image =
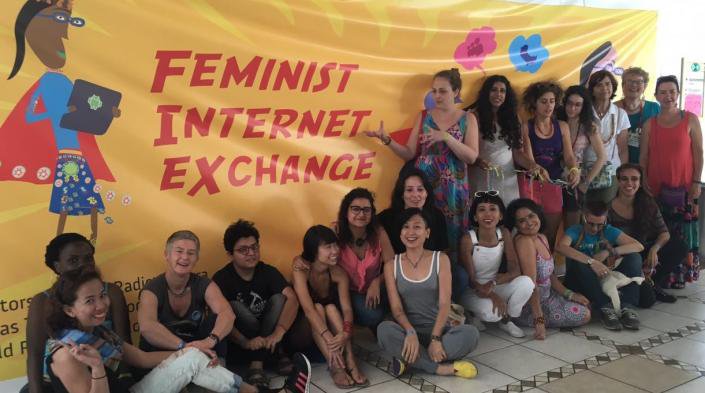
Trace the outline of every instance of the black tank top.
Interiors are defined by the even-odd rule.
[[[194,340],[199,327],[205,319],[207,304],[205,300],[205,292],[211,280],[205,277],[191,273],[187,286],[191,288],[191,302],[186,312],[183,316],[176,315],[169,304],[167,283],[164,272],[162,274],[149,281],[145,286],[144,290],[152,292],[156,297],[158,302],[157,307],[157,317],[159,322],[175,335],[184,341],[189,342]],[[154,351],[161,349],[152,345],[143,337],[141,337],[139,347],[145,351]]]

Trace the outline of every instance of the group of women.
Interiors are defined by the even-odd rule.
[[[433,78],[432,89],[435,107],[420,114],[405,145],[395,140],[382,129],[365,133],[378,139],[400,157],[420,170],[430,183],[434,205],[445,215],[449,256],[454,263],[461,260],[457,253],[461,235],[471,228],[469,212],[472,191],[497,191],[505,205],[519,197],[530,199],[541,205],[545,213],[545,233],[548,246],[552,251],[561,222],[566,228],[579,222],[581,205],[589,201],[601,201],[608,205],[617,195],[619,180],[615,171],[623,163],[639,164],[643,171],[642,188],[657,204],[668,231],[687,245],[687,256],[655,285],[681,288],[698,274],[697,200],[700,194],[703,154],[700,124],[695,114],[678,109],[679,83],[675,76],[658,77],[654,92],[657,103],[644,99],[649,73],[638,67],[631,67],[622,73],[622,99],[614,103],[619,81],[607,70],[599,70],[590,76],[585,86],[573,85],[564,91],[553,81],[541,81],[530,84],[523,92],[522,105],[529,119],[520,121],[517,95],[506,77],[494,74],[485,80],[474,103],[462,110],[455,105],[461,91],[460,74],[455,69],[438,72]],[[453,275],[461,274],[453,265]]]
[[[410,365],[429,373],[473,378],[478,370],[464,357],[476,347],[479,337],[478,328],[488,321],[515,338],[526,334],[519,326],[535,327],[534,338],[544,339],[547,327],[570,327],[587,323],[592,316],[588,298],[565,287],[554,271],[553,247],[561,222],[566,227],[580,222],[579,206],[590,199],[608,202],[610,221],[643,244],[644,273],[657,285],[683,286],[685,265],[696,271],[697,235],[694,226],[702,165],[702,140],[699,122],[693,114],[678,109],[679,82],[671,75],[657,79],[655,93],[659,105],[642,99],[649,76],[640,68],[630,68],[622,76],[624,98],[613,104],[618,81],[606,70],[592,74],[586,87],[573,85],[564,92],[555,82],[543,81],[528,85],[521,98],[529,120],[519,120],[517,95],[506,77],[497,75],[486,78],[475,102],[464,111],[455,105],[462,84],[457,69],[436,73],[431,86],[436,107],[420,114],[405,145],[387,135],[383,128],[368,132],[406,161],[393,188],[390,208],[378,213],[373,194],[365,188],[352,189],[341,201],[334,229],[319,224],[308,229],[303,239],[303,252],[293,259],[292,284],[311,330],[312,338],[328,364],[332,380],[340,388],[364,387],[370,383],[352,355],[353,323],[370,328],[392,360],[389,371],[400,376]],[[105,290],[99,276],[89,270],[85,274],[61,275],[52,292],[61,301],[50,322],[55,331],[84,326],[96,328],[108,313]],[[115,335],[110,355],[132,362],[155,365],[170,357],[169,353],[142,355]],[[66,355],[99,364],[101,355],[66,340]],[[455,300],[479,322],[465,324]],[[213,369],[231,383],[234,377],[225,370]],[[657,292],[661,300],[676,301],[669,294]],[[205,359],[191,353],[197,363]]]

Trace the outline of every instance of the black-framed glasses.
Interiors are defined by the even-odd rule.
[[[68,14],[64,12],[56,12],[52,14],[44,14],[40,13],[35,16],[46,18],[51,18],[56,22],[62,24],[70,24],[75,27],[83,27],[86,23],[85,19],[77,17],[72,17]]]
[[[238,247],[235,251],[243,255],[247,255],[251,253],[256,253],[259,249],[259,243],[255,243],[250,246],[244,246]]]
[[[474,197],[476,198],[486,196],[492,196],[494,197],[499,196],[499,191],[497,190],[488,190],[486,191],[477,191],[474,193]]]
[[[368,206],[364,207],[360,206],[352,205],[350,207],[350,211],[355,215],[357,215],[361,213],[365,215],[370,215],[372,212],[372,208]]]

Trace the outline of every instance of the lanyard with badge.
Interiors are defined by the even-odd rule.
[[[642,132],[642,120],[644,105],[644,101],[641,101],[640,110],[638,120],[635,127],[630,127],[628,137],[628,146],[638,148],[640,145],[640,140]]]

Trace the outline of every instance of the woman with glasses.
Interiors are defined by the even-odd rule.
[[[477,191],[498,190],[500,196],[505,204],[519,197],[519,192],[516,173],[514,165],[515,160],[521,166],[529,165],[528,160],[522,150],[521,124],[517,114],[517,100],[516,95],[508,79],[502,75],[492,75],[485,80],[474,103],[465,109],[474,113],[478,120],[480,137],[479,142],[479,155],[474,164],[469,167],[469,178],[471,189]]]
[[[430,374],[459,376],[465,378],[474,378],[477,374],[477,369],[471,362],[462,359],[477,346],[479,333],[475,327],[463,324],[450,327],[448,319],[451,303],[451,272],[449,259],[443,252],[427,250],[423,245],[430,235],[429,219],[420,208],[405,209],[400,218],[402,224],[401,239],[407,249],[404,253],[395,255],[394,260],[384,265],[384,274],[394,321],[384,321],[378,326],[377,336],[380,347],[393,358],[390,368],[391,373],[396,376],[403,374],[409,365]]]
[[[660,203],[662,213],[672,235],[684,239],[690,250],[685,271],[676,278],[673,285],[676,289],[684,287],[684,281],[690,281],[698,277],[700,263],[698,249],[699,236],[697,221],[698,210],[696,205],[701,193],[701,179],[703,163],[703,153],[702,132],[699,120],[695,114],[678,109],[678,100],[680,93],[678,79],[673,75],[659,77],[656,82],[655,96],[661,107],[661,112],[644,124],[640,154],[640,164],[645,169],[646,182],[654,196]]]
[[[455,68],[441,71],[434,75],[431,86],[435,107],[428,111],[423,111],[417,118],[406,144],[400,144],[387,135],[382,126],[376,131],[367,131],[365,135],[378,138],[396,154],[406,161],[413,160],[416,167],[422,170],[433,186],[433,194],[436,206],[441,210],[446,218],[449,249],[452,260],[457,250],[460,236],[469,228],[468,213],[470,191],[467,174],[467,165],[472,164],[478,156],[478,129],[476,117],[458,108],[456,103],[459,98],[462,83],[459,71]]]
[[[68,216],[90,215],[91,234],[89,239],[95,244],[98,234],[98,213],[104,212],[104,205],[96,184],[96,180],[116,181],[113,176],[100,151],[93,134],[72,130],[61,126],[62,117],[77,108],[66,106],[73,89],[73,83],[62,71],[67,59],[63,43],[68,34],[69,27],[81,28],[85,25],[85,20],[71,16],[72,1],[45,1],[27,0],[20,11],[16,20],[15,36],[17,47],[14,64],[8,79],[13,78],[20,70],[25,58],[25,42],[47,70],[22,98],[0,128],[0,138],[4,147],[0,152],[0,181],[22,181],[37,184],[53,184],[52,188],[49,211],[58,215],[57,234],[63,233]],[[107,110],[115,117],[120,116],[120,109],[113,107]]]
[[[608,216],[609,222],[640,242],[646,248],[642,253],[644,275],[647,279],[651,279],[653,290],[652,296],[645,296],[645,291],[641,290],[640,307],[650,306],[653,302],[655,295],[655,300],[671,303],[678,299],[661,289],[672,272],[685,260],[688,250],[686,244],[680,239],[676,238],[672,239],[655,200],[642,185],[643,173],[641,166],[629,163],[621,165],[617,170],[618,190],[616,198],[611,201]]]
[[[470,217],[473,228],[461,238],[460,259],[468,274],[470,287],[466,289],[459,302],[467,310],[472,311],[482,330],[482,322],[498,322],[499,329],[514,337],[525,337],[523,331],[510,320],[520,316],[522,309],[533,293],[534,284],[530,278],[522,275],[510,232],[501,225],[504,217],[505,207],[496,190],[476,192],[470,210]]]
[[[546,235],[541,234],[545,220],[542,208],[533,201],[529,199],[522,198],[514,201],[508,206],[506,214],[506,224],[509,231],[516,227],[517,231],[514,241],[522,273],[530,278],[536,284],[528,303],[524,307],[520,317],[515,321],[522,326],[533,326],[535,329],[534,338],[541,340],[545,339],[546,327],[572,327],[587,324],[591,317],[589,305],[589,301],[581,294],[567,289],[556,276],[554,262]]]
[[[566,90],[563,100],[563,104],[558,110],[558,119],[564,121],[569,125],[571,146],[576,159],[576,163],[581,169],[581,183],[573,190],[563,188],[563,198],[564,226],[568,227],[579,223],[580,213],[579,198],[583,198],[588,189],[589,185],[599,173],[606,159],[603,145],[597,131],[596,124],[594,120],[591,97],[586,88],[575,84]],[[596,160],[589,168],[585,168],[583,157],[585,151],[588,147],[592,148],[596,155]]]
[[[617,186],[615,176],[616,168],[623,162],[628,162],[627,140],[630,123],[627,113],[621,108],[612,103],[612,99],[616,96],[617,81],[614,75],[606,70],[600,70],[591,75],[588,82],[588,90],[592,96],[593,112],[597,122],[600,136],[606,155],[606,161],[599,173],[590,185],[586,197],[586,201],[600,201],[606,204],[616,196]],[[583,159],[588,170],[597,164],[597,154],[593,145],[585,149]]]
[[[310,324],[313,340],[327,361],[330,374],[336,387],[343,389],[369,386],[369,381],[357,365],[352,349],[353,315],[349,289],[350,281],[347,274],[338,264],[340,255],[339,240],[331,229],[321,225],[317,225],[308,229],[303,240],[303,251],[300,256],[294,258],[293,265],[292,282],[303,313]]]
[[[640,146],[643,124],[652,117],[657,115],[660,111],[660,107],[657,102],[649,101],[644,98],[644,93],[649,81],[649,73],[639,67],[632,67],[625,70],[621,76],[623,97],[624,98],[614,103],[620,108],[625,110],[631,123],[628,131],[628,162],[634,164],[639,164]]]
[[[542,205],[546,215],[545,230],[549,245],[553,247],[560,222],[563,208],[562,190],[561,183],[574,190],[580,179],[580,171],[576,163],[571,144],[569,127],[566,123],[555,118],[555,109],[562,96],[562,89],[556,84],[550,81],[543,81],[530,84],[523,94],[523,103],[527,111],[532,117],[522,128],[524,154],[530,158],[532,166],[528,167],[529,177],[520,175],[519,180],[520,191],[522,198],[529,198]],[[567,174],[567,183],[562,181],[564,171],[562,161],[568,169]]]

